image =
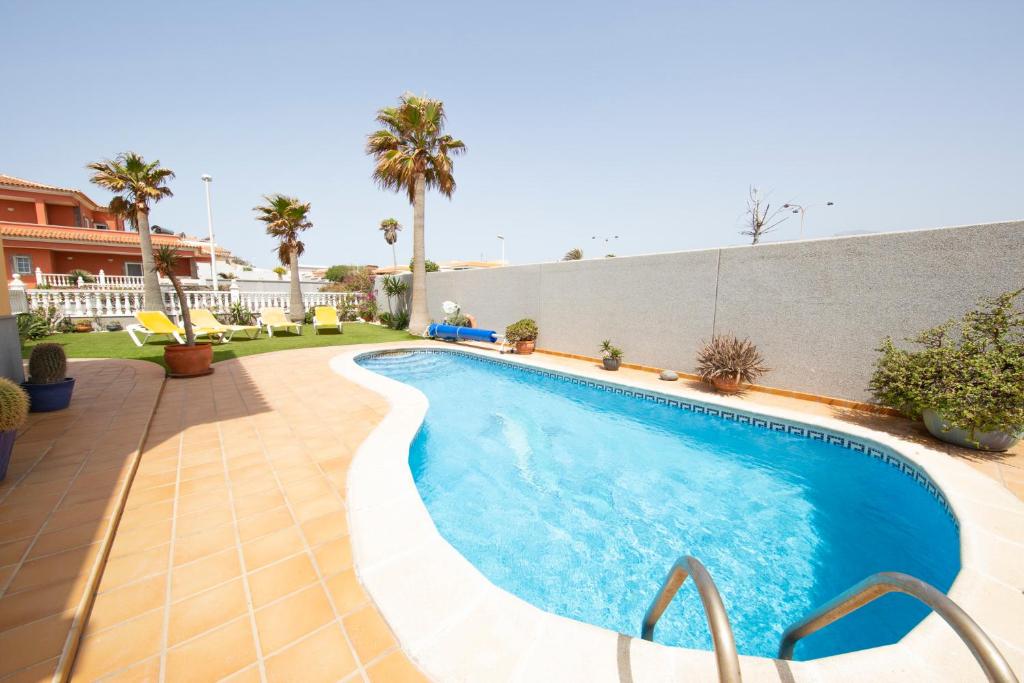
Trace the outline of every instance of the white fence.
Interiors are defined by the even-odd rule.
[[[69,289],[96,289],[100,290],[109,289],[114,290],[125,289],[141,291],[144,287],[144,280],[143,276],[108,275],[101,269],[97,275],[91,275],[92,281],[87,283],[83,277],[70,274],[52,273],[44,273],[39,267],[35,271],[36,286]],[[205,283],[205,280],[181,277],[181,283],[186,284]],[[170,280],[161,276],[158,281],[165,286],[170,286]]]
[[[10,285],[12,312],[26,312],[31,308],[47,309],[52,306],[65,316],[75,318],[108,317],[129,317],[142,310],[144,297],[142,291],[126,290],[71,289],[25,289],[20,281],[16,280]],[[289,310],[289,297],[288,293],[266,292],[239,292],[235,286],[228,291],[185,291],[185,296],[190,309],[204,308],[216,312],[226,312],[233,304],[239,303],[257,314],[262,308],[277,307]],[[303,302],[306,308],[324,305],[339,308],[344,305],[358,305],[364,297],[362,293],[346,292],[317,292],[303,294]],[[172,291],[163,291],[164,307],[169,316],[178,317],[181,311],[177,295]]]

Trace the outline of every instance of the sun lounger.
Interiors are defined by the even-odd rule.
[[[258,338],[261,329],[260,325],[244,325],[224,324],[217,320],[213,313],[207,309],[195,309],[190,311],[192,322],[194,328],[202,328],[220,334],[223,341],[231,341],[235,334],[240,332],[250,339]]]
[[[126,329],[136,346],[141,347],[154,335],[166,335],[172,337],[179,345],[184,343],[185,329],[175,324],[161,311],[139,311],[134,315],[138,323],[129,325]],[[193,331],[196,337],[216,335],[217,331],[193,324]]]
[[[273,333],[275,329],[280,329],[287,330],[293,328],[296,334],[302,335],[302,323],[289,320],[283,308],[263,308],[260,313],[260,323],[262,327],[266,328],[268,336],[273,337]]]
[[[344,332],[342,322],[339,320],[337,311],[334,307],[328,306],[317,306],[314,310],[314,316],[313,323],[315,334],[319,334],[320,328],[331,329],[336,329],[340,333]]]

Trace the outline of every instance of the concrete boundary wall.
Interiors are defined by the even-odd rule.
[[[432,316],[442,318],[441,302],[451,299],[475,316],[479,326],[499,330],[524,316],[536,319],[540,329],[538,347],[596,357],[601,340],[607,338],[625,350],[625,361],[692,372],[697,348],[713,334],[728,332],[752,338],[773,370],[760,382],[768,386],[856,400],[868,400],[867,384],[880,342],[887,334],[899,340],[971,309],[979,299],[1024,286],[1024,221],[705,250],[427,274],[428,303]],[[382,293],[377,291],[382,310],[387,307]]]

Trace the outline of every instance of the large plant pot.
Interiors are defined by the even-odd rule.
[[[168,376],[178,378],[193,377],[207,375],[213,372],[211,365],[212,361],[212,343],[197,343],[192,347],[182,344],[173,344],[164,347],[164,359],[168,369]]]
[[[17,431],[14,430],[0,432],[0,481],[2,481],[6,476],[10,460]]]
[[[30,412],[49,412],[67,408],[70,402],[75,384],[75,378],[66,378],[60,382],[48,384],[39,384],[24,382],[21,385],[28,395],[30,400]]]
[[[742,391],[742,385],[735,377],[723,376],[720,376],[712,378],[712,384],[720,393],[727,394],[736,394]]]
[[[611,371],[617,371],[621,365],[621,358],[610,358],[606,357],[601,360],[605,369]]]
[[[88,322],[80,322],[75,324],[74,329],[75,333],[85,333],[92,332],[93,330],[92,324]]]
[[[535,343],[532,339],[528,341],[519,341],[515,343],[516,354],[521,355],[528,355],[534,352],[535,347]]]
[[[942,441],[963,447],[977,450],[1001,452],[1013,447],[1021,438],[1021,434],[1014,434],[999,430],[983,432],[975,431],[973,435],[969,431],[955,426],[950,423],[934,410],[925,408],[922,412],[922,417],[927,430],[936,438]]]

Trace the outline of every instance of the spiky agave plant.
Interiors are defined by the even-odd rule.
[[[698,353],[697,372],[703,381],[712,383],[715,378],[728,379],[748,384],[753,383],[769,370],[756,346],[748,339],[741,340],[732,335],[715,335]]]

